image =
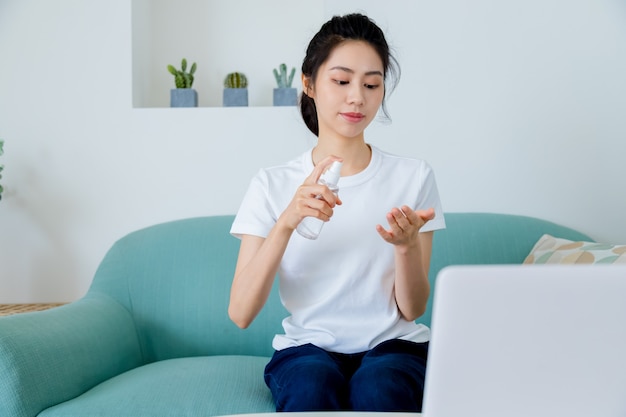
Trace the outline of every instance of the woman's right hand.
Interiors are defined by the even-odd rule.
[[[292,200],[266,238],[249,235],[242,236],[241,244],[231,291],[228,313],[233,322],[242,328],[247,328],[260,311],[268,298],[272,285],[288,243],[293,231],[304,217],[311,216],[327,221],[333,215],[333,207],[337,204],[341,204],[341,200],[325,186],[317,183],[321,175],[332,163],[340,158],[330,156],[320,161],[296,192]]]
[[[294,230],[305,217],[312,217],[317,218],[323,221],[327,221],[332,217],[334,206],[342,204],[341,199],[326,186],[318,183],[321,176],[332,164],[335,161],[343,161],[338,157],[330,155],[319,162],[311,173],[299,187],[290,203],[278,220],[278,223],[283,223],[284,227]]]

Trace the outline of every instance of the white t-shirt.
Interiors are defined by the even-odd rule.
[[[294,231],[285,252],[278,271],[281,301],[291,315],[282,321],[285,334],[275,336],[273,346],[276,350],[311,343],[328,351],[350,353],[367,351],[383,341],[397,338],[420,342],[429,340],[429,330],[426,326],[402,319],[396,303],[394,293],[394,248],[380,237],[375,227],[379,223],[388,230],[386,215],[392,208],[407,205],[416,209],[434,208],[436,217],[421,228],[423,232],[446,228],[433,171],[425,161],[391,155],[372,146],[372,158],[367,168],[356,175],[341,177],[338,184],[342,205],[335,206],[332,218],[325,223],[317,240],[306,239]],[[286,164],[261,170],[252,180],[231,229],[233,235],[239,237],[245,234],[266,237],[278,218],[291,201],[297,189],[314,168],[310,150]]]

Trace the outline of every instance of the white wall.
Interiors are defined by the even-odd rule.
[[[291,68],[300,66],[308,40],[316,32],[324,18],[324,2],[310,2],[303,14],[303,3],[290,0],[265,0],[261,1],[243,0],[214,1],[200,0],[133,0],[133,75],[136,88],[133,100],[136,107],[169,107],[169,91],[174,85],[173,76],[165,70],[168,63],[180,68],[181,57],[187,58],[189,67],[193,61],[198,65],[193,87],[199,92],[199,106],[222,106],[223,81],[227,73],[235,71],[242,72],[248,76],[249,102],[251,106],[272,106],[272,90],[276,85],[272,70],[284,62]]]
[[[133,108],[131,10],[129,1],[31,0],[0,0],[0,137],[5,139],[4,199],[0,202],[0,302],[72,301],[85,294],[100,259],[115,240],[126,233],[153,223],[192,216],[234,213],[251,176],[260,167],[284,161],[314,143],[293,108],[224,109],[211,107],[193,109]],[[626,199],[622,186],[626,173],[626,5],[620,0],[560,0],[501,2],[497,0],[397,1],[391,9],[387,1],[326,1],[320,20],[336,12],[364,10],[384,27],[403,68],[402,81],[389,101],[393,124],[375,124],[368,133],[369,141],[390,151],[427,159],[435,170],[446,211],[490,211],[534,215],[578,229],[603,242],[626,243]],[[307,34],[316,28],[301,27]]]

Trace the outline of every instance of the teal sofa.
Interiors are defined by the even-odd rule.
[[[286,314],[280,302],[275,288],[266,306],[248,329],[241,330],[228,320],[227,311],[230,285],[240,242],[228,234],[233,216],[215,216],[174,221],[149,227],[129,234],[115,243],[104,258],[86,295],[75,302],[46,311],[9,316],[0,319],[0,417],[181,416],[205,416],[274,411],[272,398],[263,381],[263,369],[272,353],[271,342],[274,334],[281,331],[281,321]],[[496,264],[521,263],[543,233],[574,240],[591,240],[588,236],[571,229],[536,218],[499,214],[475,213],[447,213],[447,229],[435,233],[430,277],[432,281],[442,267],[454,264]],[[429,324],[430,308],[419,321]]]

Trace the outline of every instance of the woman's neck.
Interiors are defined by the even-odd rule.
[[[343,163],[341,175],[346,176],[354,175],[364,170],[369,165],[371,158],[371,147],[365,141],[355,138],[345,141],[324,141],[321,137],[312,152],[313,165],[315,165],[324,158],[331,155],[343,158]]]

